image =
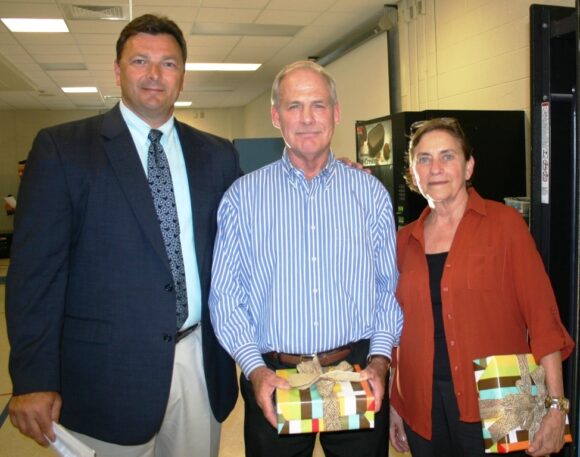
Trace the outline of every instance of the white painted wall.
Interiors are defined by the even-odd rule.
[[[526,110],[526,138],[528,189],[530,184],[530,116],[531,100],[529,10],[531,3],[573,7],[576,0],[398,0],[400,44],[400,62],[402,107],[403,111],[418,111],[430,109]]]
[[[354,160],[356,156],[354,124],[356,120],[368,119],[389,115],[389,94],[388,77],[387,34],[383,33],[375,37],[334,62],[330,63],[326,68],[332,76],[336,79],[339,102],[342,110],[342,120],[336,129],[333,141],[333,149],[337,156],[342,157],[346,156]],[[270,116],[270,93],[266,92],[245,107],[245,137],[269,137],[280,136],[279,131],[272,126]]]
[[[575,6],[575,0],[400,0],[398,4],[400,40],[400,59],[402,102],[403,110],[448,109],[523,109],[530,113],[530,84],[529,7],[532,3],[566,6]],[[417,4],[423,5],[423,13],[417,14]],[[411,17],[411,10],[416,13]]]
[[[333,151],[339,157],[347,157],[356,160],[355,131],[355,121],[375,118],[390,114],[389,103],[388,58],[387,34],[383,33],[325,67],[336,78],[338,97],[342,112],[341,121],[336,129],[333,141]]]

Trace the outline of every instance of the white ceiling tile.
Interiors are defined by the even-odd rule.
[[[62,18],[62,14],[56,3],[51,2],[49,3],[24,2],[20,1],[6,2],[0,2],[0,17],[7,18]]]
[[[308,11],[292,11],[270,10],[265,10],[260,15],[255,23],[262,24],[291,25],[307,25],[313,22],[321,13]]]
[[[248,103],[248,99],[251,101],[259,96],[266,91],[262,88],[244,88],[243,90],[239,90],[227,95],[224,100],[223,107],[229,107],[244,106]]]
[[[132,4],[132,18],[143,13],[158,12],[175,21],[184,32],[188,43],[190,61],[212,61],[261,62],[262,66],[256,73],[186,73],[185,87],[187,99],[193,97],[194,107],[207,108],[245,105],[257,96],[269,90],[274,76],[284,64],[324,51],[374,17],[380,17],[384,3],[394,3],[394,0],[142,0],[0,0],[0,12],[16,12],[25,11],[30,14],[61,17],[62,3],[90,5]],[[12,34],[0,23],[0,54],[31,80],[35,87],[51,96],[19,94],[8,101],[0,93],[0,109],[7,105],[12,109],[69,109],[101,103],[104,109],[115,104],[117,99],[104,100],[104,96],[118,97],[121,91],[116,85],[113,70],[116,40],[126,21],[68,20],[70,34]],[[304,26],[295,37],[225,36],[190,35],[193,24],[207,22],[290,25]],[[72,98],[62,93],[60,86],[65,85],[96,85],[100,91],[96,101],[94,93],[89,99]],[[85,63],[87,71],[44,71],[38,64]]]
[[[276,37],[254,36],[249,37],[243,37],[235,48],[247,47],[260,48],[260,47],[271,48],[280,48],[285,46],[292,41],[292,37]]]
[[[78,54],[62,54],[58,55],[48,54],[36,54],[32,57],[39,63],[78,63],[83,61],[82,55]]]
[[[268,4],[268,10],[286,10],[309,11],[326,11],[330,6],[334,4],[336,0],[294,0],[290,1],[286,0],[271,0]]]
[[[84,58],[86,59],[86,63],[87,67],[95,68],[93,69],[97,70],[104,67],[107,68],[113,68],[113,64],[115,59],[115,53],[109,53],[109,55],[101,54],[97,54],[83,53]]]
[[[363,14],[367,11],[371,10],[374,11],[379,11],[383,10],[385,4],[393,4],[397,3],[392,1],[378,0],[337,0],[335,4],[331,8],[331,10],[339,12],[351,12],[359,14]]]
[[[198,14],[199,8],[190,5],[180,6],[170,5],[164,4],[166,5],[143,5],[135,6],[133,10],[133,18],[146,14],[157,14],[168,17],[170,19],[176,22],[183,21],[193,21],[197,14]]]
[[[160,4],[164,5],[183,6],[189,6],[193,3],[197,4],[200,0],[167,0],[164,4],[162,0],[138,0],[139,5],[155,6],[159,6]],[[134,3],[137,3],[137,0],[134,0]]]
[[[14,55],[15,56],[21,55],[25,52],[21,46],[17,44],[4,44],[0,45],[0,54],[10,58],[11,61]]]
[[[221,36],[199,35],[190,35],[187,39],[188,48],[191,46],[220,47],[228,47],[233,48],[239,42],[242,37],[238,36]]]
[[[75,36],[75,41],[80,45],[103,45],[110,46],[110,49],[114,49],[118,36],[115,34],[113,34],[83,33],[85,34],[79,34]]]
[[[27,52],[34,56],[41,55],[51,55],[55,56],[60,55],[75,55],[80,56],[79,48],[75,45],[46,45],[41,42],[37,42],[39,43],[28,45],[27,48]]]
[[[113,46],[103,45],[80,45],[79,48],[82,53],[86,55],[99,56],[97,55],[106,56],[110,59],[115,59],[115,49]]]
[[[53,80],[56,85],[60,87],[79,86],[92,86],[95,84],[93,76],[89,72],[85,71],[78,71],[74,72],[66,71],[58,71],[52,72],[52,71],[48,73]]]
[[[34,45],[41,43],[45,45],[51,45],[55,46],[64,45],[74,45],[75,43],[74,37],[69,33],[15,33],[14,36],[17,41],[23,46]]]
[[[249,8],[260,9],[266,7],[270,0],[236,0],[235,3],[236,8]],[[228,8],[232,6],[232,0],[202,0],[200,3],[205,7],[219,7]]]
[[[214,47],[210,48],[204,47],[190,47],[188,50],[188,56],[187,61],[191,63],[211,62],[213,63],[215,62],[220,63],[224,61],[231,52],[233,50],[229,47],[226,48],[222,47]]]
[[[77,34],[83,34],[85,33],[92,34],[96,33],[101,34],[113,34],[117,37],[123,28],[127,23],[126,21],[86,20],[72,20],[67,22],[70,32]]]
[[[261,11],[256,9],[224,8],[201,8],[196,18],[196,22],[212,22],[235,23],[252,23],[257,18]]]
[[[5,30],[2,30],[2,26],[0,26],[0,45],[17,44],[17,42],[12,33]]]
[[[252,47],[240,46],[233,50],[228,56],[228,61],[232,62],[245,63],[260,63],[265,61],[272,57],[278,50],[278,48],[256,47]]]

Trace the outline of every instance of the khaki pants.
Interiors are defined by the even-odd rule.
[[[217,457],[219,451],[220,425],[215,419],[210,408],[203,368],[202,343],[202,333],[199,325],[196,330],[178,343],[176,349],[172,382],[167,408],[160,431],[149,442],[135,446],[123,446],[98,440],[82,434],[71,432],[78,438],[96,451],[97,457]]]

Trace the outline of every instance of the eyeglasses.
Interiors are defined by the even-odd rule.
[[[460,125],[457,119],[450,117],[441,117],[439,118],[435,118],[417,121],[411,124],[410,129],[410,135],[413,136],[419,128],[429,124],[433,124],[434,128],[436,126],[458,128],[460,128]]]

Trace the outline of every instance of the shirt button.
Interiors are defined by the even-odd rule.
[[[317,259],[314,255],[311,260],[313,261],[311,262],[316,262],[317,260]]]
[[[453,340],[451,340],[450,343],[451,346],[454,346],[455,345],[455,341]]]
[[[447,265],[446,263],[446,268],[451,268],[451,264],[449,262]]]
[[[314,288],[312,292],[315,294],[317,294],[318,293],[318,289],[316,288]]]
[[[456,392],[456,396],[460,397],[461,396],[461,392],[457,391],[459,392]]]
[[[453,318],[452,314],[449,314],[447,315],[448,319],[452,319]]]
[[[319,323],[316,321],[314,321],[313,324],[316,328],[317,327],[319,326]]]
[[[315,225],[311,225],[310,228],[311,230],[315,230],[316,228],[316,226]]]
[[[173,336],[169,334],[164,334],[163,336],[163,340],[166,342],[171,342],[173,338]]]
[[[456,365],[454,368],[454,372],[455,370],[457,372],[459,369],[460,368]]]
[[[448,290],[448,287],[444,287],[443,290],[444,292],[448,292],[449,288]]]

